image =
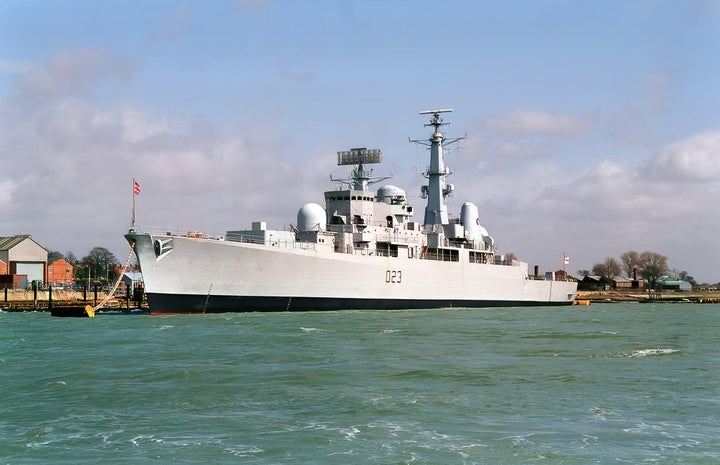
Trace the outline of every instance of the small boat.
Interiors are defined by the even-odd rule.
[[[82,306],[78,305],[73,305],[71,306],[66,306],[54,307],[50,309],[51,316],[58,317],[87,317],[94,318],[95,314],[93,307],[89,305]]]

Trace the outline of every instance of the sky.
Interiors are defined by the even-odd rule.
[[[336,152],[356,147],[380,148],[385,162],[372,168],[405,190],[421,221],[425,203],[419,196],[429,158],[427,148],[407,141],[430,137],[422,109],[454,108],[446,117],[446,137],[466,137],[445,154],[455,191],[448,201],[449,215],[457,217],[463,201],[473,201],[500,251],[548,271],[562,268],[563,253],[569,255],[571,274],[629,250],[658,252],[668,257],[670,268],[687,272],[700,282],[718,283],[720,273],[720,0],[530,1],[277,1],[273,0],[153,1],[67,1],[0,0],[0,236],[28,233],[45,248],[84,257],[94,246],[109,248],[123,262],[129,249],[123,237],[131,222],[133,178],[141,185],[135,209],[139,229],[198,230],[212,235],[250,227],[252,221],[265,221],[273,229],[296,223],[297,210],[307,202],[323,203],[323,192],[335,188],[329,177],[347,177],[350,167],[336,166]]]

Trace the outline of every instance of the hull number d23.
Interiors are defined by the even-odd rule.
[[[386,273],[385,279],[386,283],[389,283],[398,284],[402,282],[402,271],[400,270],[387,270]]]

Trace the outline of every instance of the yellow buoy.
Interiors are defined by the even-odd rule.
[[[94,318],[95,314],[93,307],[89,305],[86,305],[85,307],[85,311],[88,317],[93,318]]]

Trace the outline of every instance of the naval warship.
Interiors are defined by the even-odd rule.
[[[414,220],[414,207],[409,204],[404,190],[389,184],[372,191],[369,186],[387,178],[373,178],[366,165],[382,163],[382,150],[361,148],[337,152],[339,166],[353,165],[349,179],[337,179],[337,189],[324,192],[325,208],[315,202],[302,205],[297,214],[297,223],[286,230],[268,229],[263,221],[252,222],[250,229],[228,231],[223,235],[212,238],[194,230],[185,234],[137,231],[133,225],[125,236],[138,258],[151,314],[265,311],[303,311],[357,309],[414,309],[427,308],[568,305],[575,300],[577,283],[528,272],[528,265],[498,252],[493,239],[480,223],[477,205],[468,201],[462,205],[459,218],[449,218],[445,199],[455,188],[445,180],[450,173],[442,154],[448,145],[461,139],[447,139],[442,132],[444,114],[452,109],[419,112],[431,118],[425,125],[433,130],[428,140],[414,141],[429,146],[430,163],[425,175],[427,182],[420,190],[426,202],[423,224]]]

